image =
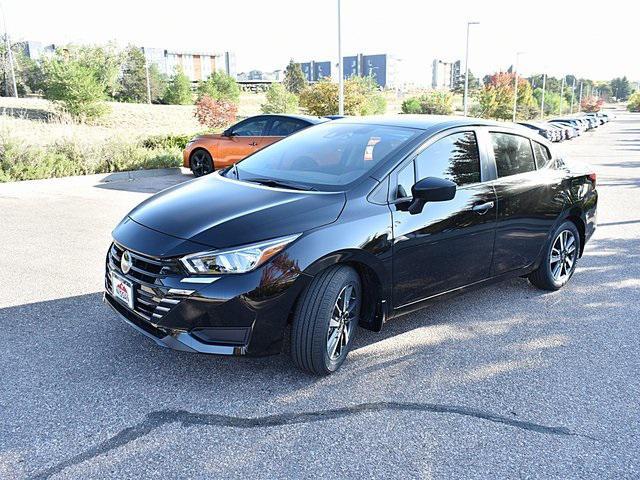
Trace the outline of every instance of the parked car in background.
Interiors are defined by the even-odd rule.
[[[220,134],[206,134],[195,137],[187,145],[183,152],[183,163],[184,167],[190,168],[196,177],[208,174],[214,171],[231,165],[260,149],[307,127],[328,121],[329,119],[303,115],[276,114],[278,115],[260,115],[248,118],[228,128]]]
[[[559,126],[548,122],[541,122],[551,130],[554,136],[554,142],[559,142],[563,140],[564,140],[564,135],[562,127]]]
[[[555,119],[553,120],[549,120],[549,124],[550,123],[557,126],[562,129],[563,135],[563,139],[571,139],[578,135],[577,129],[572,123],[562,120]]]
[[[531,129],[535,131],[546,139],[550,141],[557,141],[558,134],[550,127],[535,121],[526,121],[524,122],[518,122],[519,124]]]
[[[571,279],[586,243],[596,229],[596,174],[583,164],[571,166],[553,153],[551,144],[530,129],[510,124],[455,117],[401,115],[386,117],[346,118],[311,127],[258,151],[234,166],[160,192],[131,211],[113,231],[113,242],[106,255],[105,301],[131,326],[162,346],[193,352],[233,355],[279,354],[287,344],[294,363],[303,370],[322,375],[337,371],[352,347],[358,326],[378,332],[393,318],[425,306],[439,298],[509,278],[525,276],[538,288],[557,291]]]

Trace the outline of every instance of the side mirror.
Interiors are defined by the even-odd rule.
[[[227,137],[232,137],[233,135],[232,131],[229,129],[222,131],[222,136]]]
[[[456,193],[456,184],[450,180],[433,177],[427,177],[418,181],[412,188],[413,201],[409,208],[409,213],[414,214],[421,213],[426,203],[431,202],[447,201],[453,199]]]

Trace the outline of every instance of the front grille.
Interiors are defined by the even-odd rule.
[[[111,276],[112,271],[132,282],[134,293],[134,308],[133,312],[146,321],[154,324],[180,302],[180,298],[167,298],[169,288],[163,285],[162,279],[170,275],[178,275],[183,273],[177,260],[168,260],[151,257],[129,251],[132,261],[132,266],[128,273],[124,274],[120,267],[121,257],[126,248],[114,242],[109,250],[107,266],[107,273],[105,279],[105,286],[108,292],[112,293]]]

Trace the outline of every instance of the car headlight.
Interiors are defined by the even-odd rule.
[[[296,234],[267,241],[230,249],[218,250],[197,253],[185,256],[180,259],[189,272],[195,274],[207,274],[211,275],[224,274],[246,273],[258,267],[281,251],[289,244],[298,238],[302,234]]]

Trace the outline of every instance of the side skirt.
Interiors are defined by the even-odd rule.
[[[390,313],[389,318],[394,318],[420,310],[440,300],[488,286],[512,278],[525,276],[535,269],[535,264],[524,268],[514,270],[460,287],[443,292],[397,307]]]

